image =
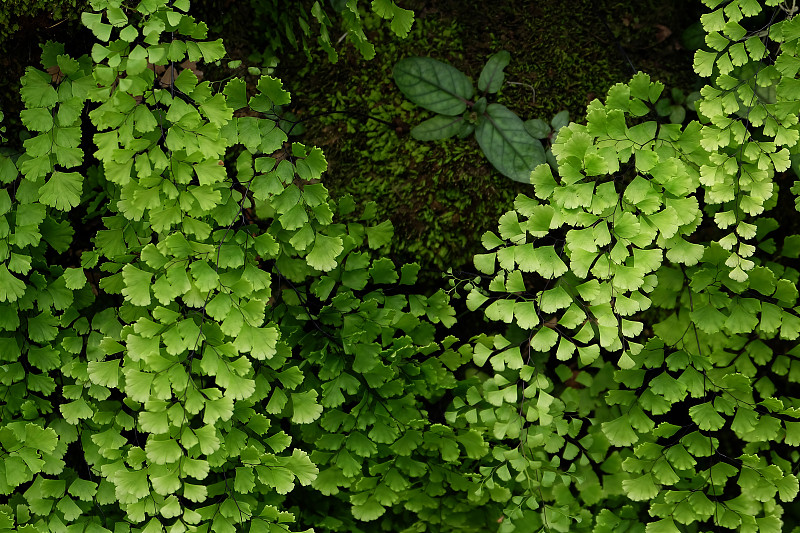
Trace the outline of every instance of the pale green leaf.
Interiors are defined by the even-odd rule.
[[[48,181],[39,188],[40,201],[44,204],[53,207],[62,211],[67,211],[77,206],[80,202],[83,181],[83,177],[77,173],[72,173],[54,172]]]
[[[306,260],[311,267],[322,271],[328,271],[334,269],[338,264],[336,259],[343,250],[343,245],[340,237],[332,237],[317,233],[313,248],[306,257]]]

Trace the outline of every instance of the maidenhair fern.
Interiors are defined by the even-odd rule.
[[[486,253],[475,257],[475,265],[489,283],[471,289],[467,302],[472,309],[484,306],[487,319],[511,324],[507,335],[479,338],[473,355],[476,366],[491,364],[495,371],[455,413],[466,421],[491,405],[520,411],[512,437],[520,439],[506,476],[519,484],[519,500],[505,511],[518,527],[562,531],[629,531],[667,532],[719,530],[781,532],[782,506],[796,497],[799,483],[792,467],[797,458],[799,403],[795,390],[800,374],[795,352],[800,331],[796,264],[798,239],[789,220],[778,221],[767,214],[791,191],[776,178],[789,168],[791,153],[797,149],[800,94],[793,88],[798,65],[796,19],[783,5],[775,8],[773,22],[764,30],[748,20],[763,10],[756,1],[706,2],[715,10],[702,18],[710,49],[696,52],[695,69],[712,79],[698,104],[701,120],[684,126],[654,121],[663,86],[643,74],[612,88],[604,101],[589,104],[586,125],[572,124],[561,131],[552,149],[558,161],[558,176],[545,164],[532,173],[533,194],[517,198],[514,210],[501,217],[498,232],[483,235]]]
[[[225,57],[223,42],[208,40],[205,25],[188,15],[189,0],[143,0],[134,6],[115,0],[94,0],[83,21],[97,39],[90,56],[73,58],[57,43],[43,45],[42,69],[29,68],[22,81],[22,123],[28,130],[20,153],[4,147],[0,162],[0,530],[15,531],[148,532],[422,531],[779,532],[786,523],[784,508],[799,492],[794,470],[800,442],[798,272],[800,241],[786,215],[800,188],[787,186],[786,173],[798,150],[797,19],[788,5],[751,0],[707,1],[713,11],[702,18],[709,47],[696,53],[696,71],[712,78],[697,106],[700,119],[685,126],[657,122],[663,86],[641,73],[589,105],[586,122],[562,127],[552,148],[558,172],[543,164],[532,173],[532,187],[482,240],[487,252],[477,256],[465,304],[488,318],[487,331],[463,340],[447,333],[459,321],[447,291],[415,294],[418,264],[397,265],[380,254],[392,236],[392,224],[375,220],[375,205],[357,208],[349,196],[334,202],[320,180],[327,164],[320,150],[289,142],[273,110],[290,102],[279,80],[263,75],[252,88],[239,78],[220,85],[197,78],[197,65]]]
[[[320,150],[291,144],[274,120],[262,116],[290,100],[277,79],[262,77],[249,98],[243,80],[230,80],[219,92],[194,74],[195,63],[218,61],[226,54],[220,41],[206,41],[206,27],[188,15],[189,1],[144,0],[134,9],[117,1],[97,0],[82,20],[98,39],[90,57],[71,58],[60,45],[45,45],[41,70],[30,68],[22,81],[23,123],[31,133],[21,155],[2,158],[2,264],[0,268],[3,390],[0,477],[0,527],[20,530],[169,531],[283,531],[300,519],[300,529],[321,521],[350,531],[354,519],[374,520],[402,498],[420,518],[440,503],[409,484],[435,468],[467,480],[455,471],[460,434],[429,421],[424,405],[433,404],[457,382],[443,362],[422,354],[443,353],[454,369],[465,356],[435,342],[435,324],[455,321],[446,295],[386,296],[379,287],[396,283],[413,285],[418,267],[406,264],[398,271],[390,260],[370,254],[391,239],[391,224],[371,224],[369,213],[346,224],[333,222],[353,210],[352,202],[333,203],[318,178],[327,166]],[[304,506],[291,515],[287,493],[313,484],[320,512]],[[449,505],[466,518],[470,509],[454,499]],[[262,221],[252,220],[252,203],[257,202]]]

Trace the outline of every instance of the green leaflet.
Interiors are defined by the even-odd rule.
[[[392,0],[374,0],[371,4],[372,10],[377,14],[383,18],[391,21],[390,26],[393,32],[400,37],[406,37],[413,23],[414,17],[413,11],[398,7]]]
[[[5,265],[0,265],[0,280],[2,288],[0,291],[0,301],[12,302],[22,297],[25,291],[25,283],[12,274]]]
[[[62,211],[66,211],[77,206],[80,201],[83,178],[77,173],[70,173],[54,172],[47,182],[43,186],[39,188],[40,201],[44,204],[53,207]]]
[[[337,265],[336,258],[341,252],[343,248],[341,240],[335,237],[329,237],[318,233],[315,238],[314,245],[312,249],[307,256],[307,260],[310,266],[319,270],[326,271],[333,269]]]

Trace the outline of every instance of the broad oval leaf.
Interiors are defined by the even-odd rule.
[[[453,136],[461,131],[464,121],[463,116],[459,116],[455,117],[442,115],[437,115],[425,121],[411,129],[411,134],[414,139],[424,141],[445,139]]]
[[[393,70],[393,76],[398,87],[407,98],[416,104],[436,113],[453,116],[458,115],[466,110],[467,102],[474,94],[474,89],[472,83],[467,76],[452,66],[431,58],[421,57],[404,58],[396,64]]]
[[[566,110],[562,110],[554,116],[551,122],[552,127],[554,132],[556,133],[563,127],[567,126],[569,123],[569,112]]]
[[[497,170],[513,180],[529,184],[531,171],[546,160],[545,151],[540,141],[534,138],[527,132],[522,120],[505,106],[498,104],[490,104],[484,114],[479,117],[475,133],[477,141],[487,158]]]
[[[473,124],[466,122],[462,122],[456,137],[464,139],[473,133],[475,128]]]
[[[539,139],[544,139],[548,137],[552,131],[549,125],[543,120],[538,118],[536,119],[531,119],[524,122],[524,126],[527,132],[533,137]]]
[[[504,78],[504,68],[510,63],[510,52],[503,50],[491,56],[488,60],[480,75],[478,82],[478,90],[490,93],[496,93],[501,89]]]

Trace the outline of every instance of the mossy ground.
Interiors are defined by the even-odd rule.
[[[498,217],[510,208],[516,195],[531,188],[503,177],[487,162],[473,138],[421,143],[409,137],[408,129],[428,117],[425,111],[406,101],[392,80],[392,67],[399,59],[413,55],[430,56],[452,64],[476,80],[488,56],[504,48],[512,53],[505,86],[497,99],[522,117],[550,119],[556,112],[567,108],[573,120],[582,120],[587,102],[604,95],[614,83],[627,81],[633,72],[631,64],[667,84],[691,91],[695,82],[691,67],[691,53],[679,45],[680,32],[698,17],[688,7],[691,2],[673,2],[665,7],[656,2],[619,1],[603,11],[591,0],[530,2],[518,1],[488,3],[445,0],[408,3],[418,15],[411,34],[404,41],[391,34],[382,23],[367,18],[368,36],[376,47],[376,58],[365,62],[354,51],[345,49],[338,64],[328,64],[320,51],[310,64],[301,53],[282,58],[276,72],[293,95],[293,107],[307,129],[301,140],[324,149],[330,167],[324,181],[334,197],[351,193],[358,203],[376,200],[380,216],[391,218],[397,231],[390,253],[401,261],[416,260],[431,274],[448,269],[470,269],[472,255],[480,250],[480,235],[495,226]]]

